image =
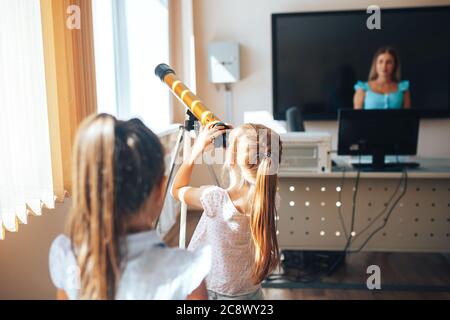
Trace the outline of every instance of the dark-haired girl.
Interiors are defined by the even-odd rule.
[[[60,235],[54,241],[50,250],[50,274],[53,282],[58,289],[58,298],[81,299],[207,299],[204,280],[210,268],[211,254],[209,248],[203,248],[195,252],[166,248],[155,231],[155,223],[161,212],[166,182],[164,174],[164,151],[158,137],[139,120],[120,121],[109,115],[101,114],[86,119],[80,127],[75,144],[73,163],[73,190],[72,205],[68,225],[68,236]]]

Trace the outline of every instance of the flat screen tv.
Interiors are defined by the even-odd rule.
[[[422,117],[450,117],[450,101],[449,97],[450,77],[450,6],[394,9],[381,9],[379,23],[380,29],[368,29],[367,20],[373,15],[365,10],[326,12],[312,12],[277,14],[272,14],[273,104],[274,119],[285,120],[287,108],[294,107],[302,107],[305,120],[317,120],[336,119],[340,108],[353,108],[355,85],[358,81],[367,82],[374,55],[379,48],[387,46],[392,47],[397,51],[401,66],[401,81],[409,80],[410,108],[417,110]]]

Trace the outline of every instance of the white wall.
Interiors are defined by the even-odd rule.
[[[358,9],[364,10],[368,5],[376,3],[382,8],[410,6],[445,5],[450,4],[450,0],[393,0],[389,1],[383,0],[357,0],[236,0],[194,0],[194,28],[196,40],[197,76],[197,95],[220,117],[225,117],[225,98],[223,89],[218,90],[214,85],[208,83],[207,54],[207,47],[209,42],[227,40],[240,42],[242,49],[241,53],[242,81],[233,85],[234,97],[234,105],[236,124],[242,123],[244,111],[253,110],[266,110],[272,113],[272,70],[271,47],[271,13],[308,11]],[[450,137],[450,119],[423,121],[421,127],[418,153],[422,156],[435,157],[450,157],[450,143],[447,142]],[[336,145],[337,121],[306,122],[307,130],[318,130],[331,132],[334,136],[334,143]],[[198,171],[197,178],[202,183],[207,180],[198,177],[207,175],[207,171]]]

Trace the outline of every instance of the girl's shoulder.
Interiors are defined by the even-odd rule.
[[[218,186],[212,185],[201,186],[202,192],[202,197],[220,197],[226,194],[227,192],[227,190],[222,188]]]
[[[217,209],[222,207],[223,203],[227,198],[227,190],[224,189],[217,186],[203,186],[200,198],[200,202],[205,212],[209,216],[214,216]]]
[[[146,250],[143,255],[136,260],[139,265],[146,265],[145,270],[157,270],[170,270],[170,274],[175,275],[184,272],[192,267],[193,271],[199,268],[204,268],[209,271],[211,256],[211,248],[208,246],[204,246],[192,251],[179,248],[172,248],[165,246],[161,246],[153,250]]]
[[[167,247],[162,241],[158,232],[154,231],[144,232],[127,236],[126,254],[124,255],[123,268],[116,296],[119,300],[127,299],[136,300],[161,299],[165,300],[180,299],[185,299],[193,290],[197,288],[209,272],[211,265],[211,251],[209,247],[204,247],[192,252],[183,249]]]
[[[398,84],[398,91],[403,92],[408,91],[410,88],[410,81],[406,80],[402,81],[401,80]]]
[[[360,89],[364,91],[365,92],[370,90],[370,86],[368,82],[358,81],[354,86],[355,91],[359,90]]]
[[[55,238],[51,245],[49,253],[49,267],[50,277],[53,283],[56,288],[64,290],[70,299],[75,299],[79,289],[79,280],[78,275],[79,275],[77,263],[75,256],[72,250],[71,240],[65,235],[61,234]]]
[[[235,213],[242,215],[239,211],[234,205],[227,190],[216,186],[203,186],[203,191],[200,198],[201,203],[206,215],[209,217],[213,217],[218,216],[218,213],[222,213],[219,216],[226,218],[231,216]],[[278,191],[275,196],[275,207],[278,211],[281,205],[281,199]]]
[[[130,246],[116,295],[116,299],[184,299],[200,285],[210,271],[212,258],[211,248],[207,246],[199,248],[194,251],[188,251],[183,249],[169,248],[161,244],[155,245],[150,238],[147,246]],[[59,235],[52,243],[49,254],[49,268],[51,279],[56,288],[64,290],[71,300],[76,300],[79,293],[80,283],[78,265],[73,251],[70,239],[64,235]]]
[[[179,300],[184,299],[197,288],[206,277],[211,268],[212,256],[212,252],[210,246],[205,246],[193,251],[188,251],[184,249],[162,247],[144,252],[139,258],[133,261],[128,261],[121,278],[119,289],[116,298],[119,299],[137,299],[141,300],[154,299],[161,300],[171,299]]]

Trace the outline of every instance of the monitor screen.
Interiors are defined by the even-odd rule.
[[[351,11],[276,14],[272,15],[273,83],[273,111],[275,119],[284,121],[287,108],[295,106],[302,107],[306,119],[336,119],[339,109],[352,109],[354,105],[355,84],[359,81],[364,85],[368,80],[373,58],[378,49],[388,46],[394,48],[398,55],[400,64],[400,77],[398,84],[403,83],[409,90],[411,108],[419,111],[422,117],[446,117],[450,115],[449,83],[450,75],[450,7],[428,7],[405,9],[381,9],[380,18],[380,29],[369,29],[366,22],[370,16],[365,10]],[[383,101],[380,97],[375,96],[374,100]],[[399,85],[395,90],[402,90]]]
[[[413,110],[340,110],[339,115],[338,155],[372,155],[376,153],[380,153],[384,155],[415,155],[417,151],[419,127],[420,122],[418,113]]]

